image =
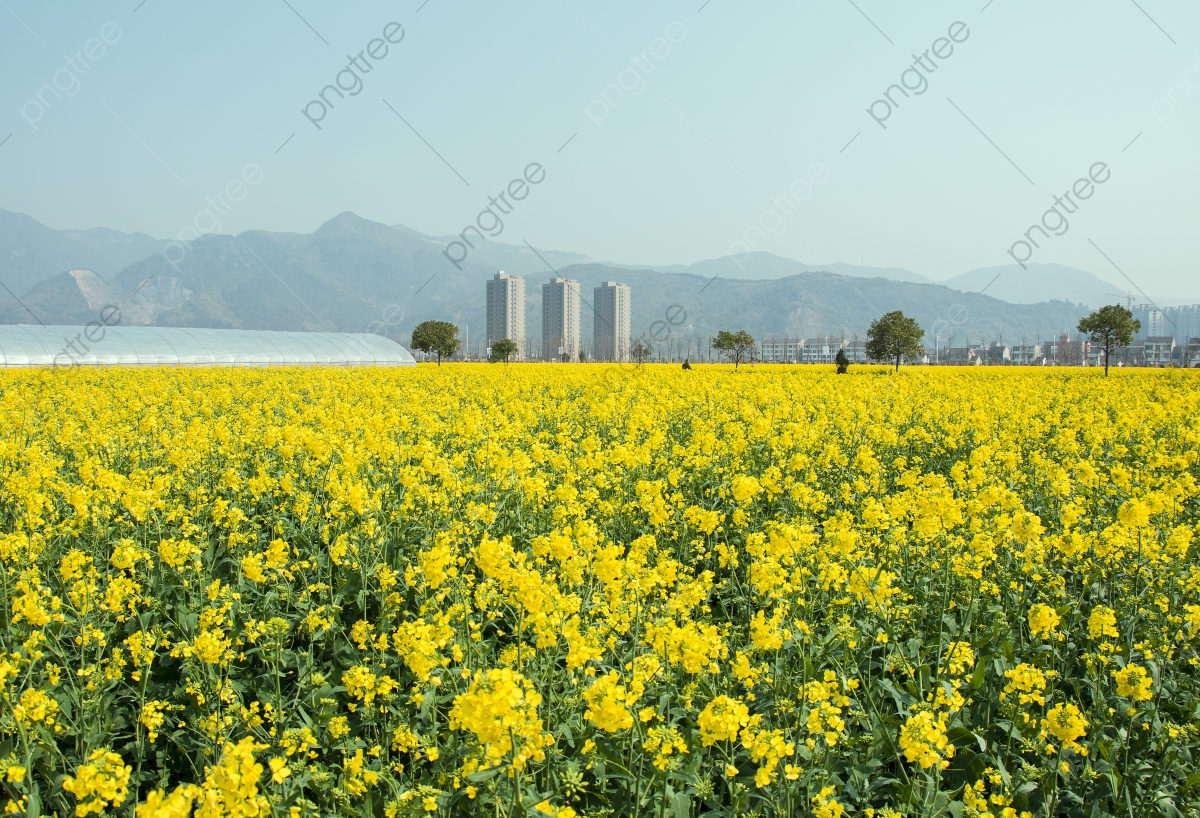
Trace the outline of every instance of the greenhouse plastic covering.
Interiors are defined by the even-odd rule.
[[[411,353],[395,342],[374,334],[296,332],[105,325],[95,321],[87,326],[0,325],[0,367],[141,365],[240,366],[330,365],[337,366],[416,366]]]

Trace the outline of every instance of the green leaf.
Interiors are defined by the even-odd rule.
[[[26,818],[40,818],[41,814],[41,808],[40,789],[36,781],[31,778],[29,785],[29,791]]]
[[[891,695],[896,706],[897,714],[903,717],[907,711],[905,701],[907,697],[889,680],[884,679],[879,682],[881,687]]]
[[[970,679],[970,686],[972,690],[977,690],[981,688],[985,680],[986,667],[986,663],[980,661],[977,665]]]
[[[682,792],[676,792],[670,799],[670,805],[675,818],[690,818],[691,812],[690,797],[686,794]]]
[[[987,746],[987,742],[983,737],[972,731],[964,727],[952,728],[947,733],[947,737],[954,742],[958,742],[960,739],[973,738],[978,745],[981,753],[986,752]]]
[[[480,783],[489,780],[507,768],[510,765],[504,764],[478,771],[466,776],[466,780],[472,783]]]

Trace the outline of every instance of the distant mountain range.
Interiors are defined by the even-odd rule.
[[[53,230],[24,215],[0,210],[0,280],[18,299],[0,292],[0,323],[80,324],[95,319],[106,303],[119,306],[125,324],[300,330],[373,331],[405,340],[415,324],[425,319],[455,320],[478,343],[485,335],[484,282],[499,269],[527,277],[527,331],[540,335],[541,284],[556,275],[580,280],[584,299],[582,334],[590,339],[592,287],[605,280],[619,280],[632,286],[634,335],[664,334],[666,324],[655,325],[673,304],[681,307],[670,330],[673,339],[709,337],[719,329],[746,329],[757,337],[862,334],[873,317],[897,308],[916,318],[929,332],[960,341],[1045,336],[1071,330],[1088,308],[1116,301],[1114,286],[1084,271],[1055,265],[974,270],[939,284],[902,268],[870,268],[838,263],[814,265],[759,252],[683,265],[649,268],[594,261],[585,255],[482,241],[458,270],[441,252],[454,237],[432,237],[399,225],[387,226],[344,212],[308,235],[249,231],[238,236],[206,235],[192,242],[184,252],[150,236],[99,229],[80,231]]]
[[[168,243],[143,234],[127,234],[104,228],[94,228],[87,230],[54,230],[23,214],[0,210],[0,280],[15,293],[20,295],[42,281],[71,269],[89,269],[102,276],[110,276],[161,250]]]

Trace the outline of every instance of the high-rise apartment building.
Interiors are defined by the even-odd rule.
[[[562,360],[563,356],[568,360],[576,360],[580,350],[580,282],[556,277],[543,286],[542,310],[543,314],[543,330],[542,341],[543,357],[547,360]]]
[[[625,362],[630,361],[631,337],[631,291],[628,285],[610,281],[602,284],[594,289],[594,354],[595,360]]]
[[[1167,334],[1168,321],[1162,311],[1152,305],[1146,304],[1133,305],[1132,310],[1134,317],[1142,323],[1137,337],[1144,340],[1149,337],[1159,337]]]
[[[520,360],[524,359],[525,343],[525,282],[522,276],[511,276],[501,271],[487,282],[487,343],[489,347],[496,341],[502,339],[510,339],[516,343],[518,348],[515,359]]]
[[[1200,337],[1200,305],[1194,305],[1167,307],[1161,310],[1149,304],[1139,304],[1132,307],[1133,316],[1141,322],[1141,328],[1136,337],[1140,340],[1145,340],[1150,338],[1173,337],[1178,347],[1186,346],[1192,338]]]
[[[1185,306],[1169,307],[1164,310],[1169,321],[1165,334],[1171,334],[1175,339],[1178,346],[1186,346],[1194,338],[1200,338],[1200,305],[1189,305]]]

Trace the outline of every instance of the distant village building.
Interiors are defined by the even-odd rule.
[[[1090,342],[1082,337],[1072,340],[1069,335],[1063,333],[1057,339],[1046,342],[1044,346],[1046,362],[1051,365],[1066,366],[1083,366],[1090,348]]]
[[[782,340],[773,338],[762,341],[761,348],[761,355],[763,363],[799,363],[804,342],[803,339],[790,339],[785,336]]]
[[[1040,343],[1030,344],[1024,342],[1020,344],[1014,344],[1011,348],[1011,362],[1015,365],[1033,365],[1041,363],[1042,351],[1042,347]]]
[[[1143,357],[1144,365],[1154,367],[1168,367],[1172,365],[1176,345],[1174,336],[1153,336],[1145,339],[1143,346]]]
[[[972,345],[968,344],[960,347],[949,347],[943,356],[939,356],[942,362],[949,365],[974,365],[980,361],[985,349],[982,345]]]
[[[843,350],[851,364],[864,364],[868,362],[865,349],[865,342],[857,338],[849,339],[831,336],[808,338],[785,338],[772,337],[763,339],[760,344],[761,360],[765,363],[783,363],[830,364],[834,363],[839,350]]]
[[[847,357],[851,363],[858,364],[863,364],[868,363],[868,359],[866,351],[866,340],[856,338],[846,342],[844,348]]]
[[[1195,368],[1200,367],[1200,337],[1191,337],[1183,348],[1181,356],[1182,365],[1189,368]]]
[[[984,363],[991,365],[1002,365],[1009,364],[1012,359],[1011,348],[999,341],[989,344],[983,351]]]
[[[1056,338],[1044,341],[1007,344],[1000,340],[927,349],[920,363],[957,366],[1105,366],[1105,352],[1102,345],[1093,343],[1085,336],[1062,333]],[[763,363],[832,364],[839,350],[844,350],[851,363],[869,363],[864,340],[832,337],[792,338],[767,337],[758,344]],[[1169,334],[1148,337],[1112,351],[1110,366],[1193,367],[1200,368],[1200,331],[1184,343]],[[1180,316],[1190,321],[1188,312],[1180,312]],[[1164,311],[1158,315],[1166,321]]]
[[[836,340],[831,337],[806,339],[801,348],[801,362],[812,364],[832,364],[841,345],[840,339]]]

